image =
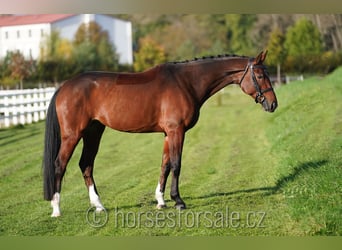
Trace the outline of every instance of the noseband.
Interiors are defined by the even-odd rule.
[[[256,78],[254,71],[255,68],[260,68],[264,70],[267,68],[263,65],[252,65],[253,59],[249,59],[249,61],[248,63],[241,79],[239,82],[239,86],[241,84],[244,78],[248,71],[249,68],[251,72],[251,77],[255,88],[257,93],[255,98],[255,102],[257,103],[261,103],[262,104],[265,100],[265,98],[263,94],[269,91],[273,91],[273,88],[271,87],[261,90],[261,89]],[[267,78],[269,76],[264,72]]]

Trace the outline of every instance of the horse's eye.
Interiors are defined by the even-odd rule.
[[[264,75],[258,75],[257,78],[259,79],[263,79],[264,77]]]

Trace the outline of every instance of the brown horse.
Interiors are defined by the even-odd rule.
[[[277,100],[263,62],[267,53],[262,52],[255,58],[225,55],[204,58],[183,62],[161,64],[141,73],[126,73],[90,72],[79,75],[65,82],[56,92],[49,106],[46,123],[44,161],[44,198],[51,201],[53,212],[52,217],[60,215],[59,205],[62,179],[68,162],[78,142],[83,138],[83,151],[79,163],[89,194],[91,204],[99,211],[104,209],[98,195],[93,177],[94,161],[105,126],[121,131],[142,133],[149,132],[163,132],[165,136],[160,178],[156,190],[157,208],[165,207],[164,196],[165,186],[169,173],[172,172],[171,197],[175,202],[175,207],[183,210],[186,206],[180,195],[178,186],[181,167],[182,150],[185,132],[196,124],[202,104],[210,97],[224,87],[231,83],[239,84],[243,92],[253,97],[257,103],[261,104],[265,111],[272,112],[277,108]]]

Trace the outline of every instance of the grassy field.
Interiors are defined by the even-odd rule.
[[[199,123],[187,134],[184,148],[180,190],[189,209],[180,212],[174,209],[169,196],[169,184],[166,193],[168,208],[161,211],[155,209],[154,192],[159,175],[163,138],[162,134],[128,134],[106,129],[97,159],[94,174],[102,200],[107,212],[94,215],[89,207],[88,195],[78,165],[82,145],[76,149],[67,170],[61,195],[62,218],[50,218],[51,209],[49,202],[43,201],[41,164],[42,158],[44,123],[16,127],[0,131],[0,235],[342,235],[342,68],[324,78],[312,78],[276,89],[279,103],[279,109],[273,114],[266,113],[238,88],[232,86],[225,89],[221,106],[217,106],[217,97],[213,97],[202,109]],[[105,219],[106,224],[101,226]]]

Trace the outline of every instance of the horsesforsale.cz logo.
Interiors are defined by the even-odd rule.
[[[102,227],[106,225],[108,221],[108,213],[106,209],[99,211],[97,211],[95,206],[91,206],[93,207],[89,207],[86,213],[86,220],[87,222],[91,227],[98,228]]]
[[[266,227],[265,220],[267,214],[266,211],[233,211],[226,207],[226,209],[218,211],[193,211],[189,210],[185,211],[180,210],[150,211],[127,211],[115,209],[113,215],[113,226],[116,228],[166,228],[164,227],[173,228],[200,228],[198,227],[208,228],[262,228]],[[86,212],[86,220],[89,225],[94,228],[99,228],[104,227],[107,223],[109,218],[107,210],[97,211],[95,206],[91,206]]]

